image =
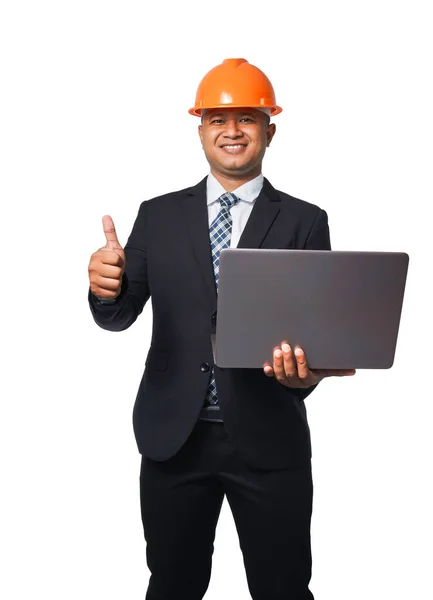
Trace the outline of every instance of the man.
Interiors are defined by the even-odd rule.
[[[102,328],[117,331],[131,326],[151,296],[154,317],[152,339],[134,409],[134,430],[142,461],[140,480],[142,518],[147,547],[147,560],[151,575],[146,600],[200,600],[209,585],[215,530],[224,496],[230,505],[239,536],[251,596],[255,600],[312,600],[308,586],[311,574],[310,527],[312,501],[311,450],[304,400],[325,375],[353,375],[354,371],[309,371],[302,348],[291,349],[286,342],[276,346],[272,365],[266,363],[263,369],[220,369],[213,364],[211,335],[215,332],[219,254],[224,247],[330,249],[327,213],[318,207],[275,190],[262,174],[262,160],[276,130],[269,117],[280,113],[271,83],[264,73],[243,59],[228,59],[207,74],[198,88],[195,107],[189,113],[200,116],[199,135],[211,173],[195,186],[143,202],[124,250],[119,242],[110,216],[103,217],[106,245],[91,256],[89,302],[94,319]]]

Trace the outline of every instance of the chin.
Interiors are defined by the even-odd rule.
[[[223,167],[221,168],[229,172],[237,172],[242,173],[250,171],[253,167],[251,165],[243,163],[235,160],[220,166]]]

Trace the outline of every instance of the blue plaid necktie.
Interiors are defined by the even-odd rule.
[[[229,247],[230,243],[232,228],[232,217],[229,210],[240,200],[234,194],[227,192],[219,198],[221,208],[218,214],[210,226],[210,240],[216,287],[218,292],[219,270],[219,257],[222,250]],[[205,404],[205,413],[217,420],[222,420],[218,417],[219,411],[217,393],[213,368],[207,392]]]

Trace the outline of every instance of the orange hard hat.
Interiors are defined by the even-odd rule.
[[[270,115],[275,116],[281,112],[282,108],[276,105],[275,93],[271,82],[263,72],[243,58],[230,58],[225,60],[206,74],[200,83],[196,95],[195,106],[188,111],[191,115],[201,116],[204,110],[215,108],[238,108],[245,107],[261,109],[270,109]]]

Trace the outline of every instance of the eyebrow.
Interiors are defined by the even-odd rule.
[[[243,111],[241,112],[234,113],[237,115],[235,116],[248,116],[255,117],[255,115],[253,112],[247,111]],[[213,113],[210,115],[204,115],[209,119],[211,119],[219,117],[224,117],[225,115],[225,113],[221,112],[217,113]]]

